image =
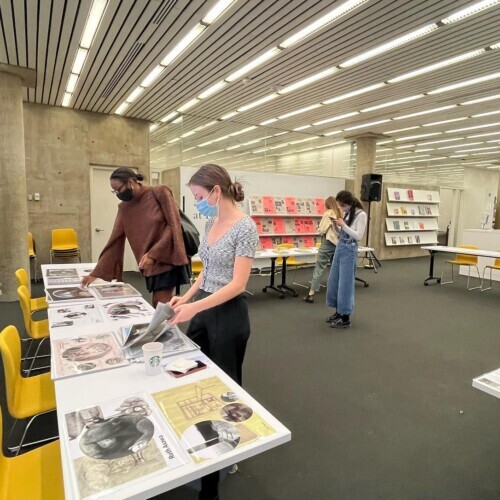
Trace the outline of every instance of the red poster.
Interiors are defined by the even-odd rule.
[[[274,200],[274,197],[270,196],[263,196],[262,199],[263,200],[264,212],[266,214],[273,214],[276,212]]]
[[[262,237],[261,239],[260,237],[261,247],[264,249],[273,249],[273,243],[271,237]]]
[[[300,234],[303,232],[303,218],[299,217],[297,217],[293,220],[295,220],[295,233]]]
[[[303,232],[308,233],[314,233],[316,232],[314,224],[314,220],[311,218],[306,218],[304,219],[305,231]]]
[[[295,197],[285,197],[286,210],[287,214],[297,214],[296,199]]]
[[[315,201],[316,209],[316,213],[319,214],[323,214],[325,211],[325,203],[324,199],[320,198],[316,198]]]
[[[292,244],[292,246],[294,242],[294,238],[291,236],[283,236],[282,239],[282,243],[287,244]]]
[[[252,217],[256,225],[257,229],[259,235],[263,233],[262,222],[262,221],[261,217],[254,217],[256,216]]]
[[[278,217],[273,218],[274,233],[277,234],[282,234],[286,232],[285,230],[285,226],[283,218],[279,217]]]
[[[306,247],[314,247],[315,245],[314,238],[311,236],[307,236],[303,237],[303,246]]]

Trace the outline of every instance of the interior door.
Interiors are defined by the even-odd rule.
[[[109,178],[114,168],[102,167],[95,167],[91,168],[91,230],[92,238],[91,245],[93,262],[97,262],[99,256],[101,252],[108,240],[112,230],[117,212],[117,208],[119,201],[117,197],[111,193]],[[124,271],[138,271],[137,263],[127,240],[125,247],[124,266]]]

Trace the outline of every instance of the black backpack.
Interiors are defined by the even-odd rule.
[[[179,209],[179,212],[186,254],[190,258],[197,254],[200,243],[200,235],[197,229],[190,219],[186,215],[183,211]]]

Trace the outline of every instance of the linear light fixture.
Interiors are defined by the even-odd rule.
[[[468,86],[499,78],[500,78],[500,72],[495,73],[472,79],[439,88],[428,92],[429,95],[433,95],[449,91]]]
[[[420,94],[412,96],[411,96],[393,101],[388,102],[377,105],[360,110],[363,114],[363,112],[368,112],[399,104],[406,102],[415,100],[425,96],[423,95],[425,94]]]
[[[418,146],[431,145],[435,144],[444,143],[455,141],[463,140],[464,138],[465,137],[460,137],[458,138],[444,139],[435,141],[425,142],[419,143]]]
[[[312,125],[303,125],[305,126],[301,126],[293,129],[293,131],[299,131],[307,129],[312,127]]]
[[[445,131],[445,133],[453,133],[462,131],[478,129],[482,128],[486,128],[496,126],[500,126],[500,122],[496,122],[494,123],[486,124],[468,127],[457,129],[456,129]]]
[[[495,135],[499,135],[500,134],[500,130],[499,132],[492,132],[484,133],[468,136],[466,137],[469,138],[475,138],[489,136]]]
[[[499,0],[482,0],[447,17],[441,20],[442,24],[450,24],[459,21],[477,13],[487,9],[499,3]]]
[[[380,120],[367,123],[350,127],[343,129],[346,131],[348,131],[366,127],[373,126],[391,121],[390,119],[382,119],[384,120]]]
[[[353,10],[364,3],[365,3],[369,0],[349,0],[325,14],[304,28],[280,43],[280,47],[286,48],[290,47],[331,23],[347,13]]]
[[[221,0],[216,3],[212,9],[208,12],[202,20],[203,23],[209,25],[215,22],[219,17],[223,15],[226,11],[236,0]]]
[[[340,115],[339,115],[315,122],[311,125],[316,126],[317,126],[336,121],[351,117],[359,114],[359,111],[356,111],[348,113]]]
[[[198,96],[199,99],[204,99],[214,94],[220,90],[227,85],[226,81],[222,80],[213,85],[206,90],[200,94]]]
[[[380,83],[372,85],[357,90],[349,92],[345,94],[323,101],[322,104],[330,104],[356,96],[382,87],[386,85],[386,83]]]
[[[500,114],[500,110],[494,110],[496,111],[492,111],[478,114],[472,115],[471,114],[471,118],[475,118],[487,116],[498,114]]]
[[[421,138],[434,136],[443,134],[441,133],[443,132],[433,132],[435,133],[430,133],[422,134],[411,136],[407,136],[395,139],[397,140],[395,141],[403,141],[417,139]]]
[[[179,113],[177,111],[173,111],[160,120],[162,122],[166,122],[172,119],[178,115]]]
[[[278,94],[282,95],[296,90],[303,87],[311,84],[322,79],[332,75],[338,71],[340,68],[332,67],[315,74],[289,85],[278,91]]]
[[[347,68],[366,60],[391,50],[430,33],[438,28],[437,24],[433,23],[428,25],[397,38],[347,60],[338,66],[341,68]]]
[[[483,54],[486,50],[484,48],[469,52],[464,54],[451,58],[439,62],[401,75],[392,79],[388,80],[388,83],[396,83],[433,71],[446,67]]]
[[[322,104],[314,104],[288,113],[278,116],[278,118],[273,120],[281,119],[280,120],[288,118],[308,111],[316,109],[322,106],[320,105]]]
[[[199,99],[197,98],[195,98],[190,101],[189,101],[177,109],[178,112],[184,112],[196,105],[199,101]]]
[[[420,126],[411,126],[413,127],[409,127],[398,129],[388,131],[385,133],[396,133],[421,128]],[[376,144],[381,144],[379,143],[378,143]]]
[[[232,82],[239,79],[243,76],[262,64],[275,56],[280,53],[282,49],[278,47],[274,47],[267,51],[245,65],[240,68],[236,71],[228,76],[225,80],[228,82]]]
[[[164,66],[168,66],[170,64],[185,50],[204,32],[207,26],[198,22],[174,47],[162,60],[160,64]]]
[[[473,142],[475,143],[461,144],[458,145],[456,144],[449,146],[439,147],[436,149],[440,150],[449,149],[454,149],[458,148],[471,146],[475,145],[482,144],[482,142]]]
[[[278,118],[271,118],[273,119],[266,120],[260,123],[259,125],[264,126],[268,125],[277,121],[278,121]]]
[[[238,114],[238,112],[237,111],[233,111],[224,115],[219,119],[224,120],[226,120],[231,118]]]
[[[262,98],[245,105],[237,109],[237,112],[243,112],[253,108],[270,101],[278,97],[278,93],[273,93]]]
[[[85,64],[89,50],[94,40],[108,3],[108,0],[93,0],[86,22],[79,45],[66,86],[62,102],[62,106],[67,107],[70,105],[73,93],[77,85],[79,77]]]
[[[500,94],[497,94],[492,96],[480,98],[468,101],[461,103],[461,105],[470,105],[485,102],[492,100],[500,99]]]
[[[396,120],[405,119],[432,113],[446,110],[451,109],[458,106],[455,104],[453,105],[444,106],[423,111],[409,114],[393,118]]]
[[[448,123],[465,120],[470,118],[467,116],[465,117],[463,117],[445,120],[434,122],[427,123],[422,125],[424,127],[434,126]]]

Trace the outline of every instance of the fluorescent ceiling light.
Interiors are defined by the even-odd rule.
[[[496,94],[496,95],[491,96],[472,100],[461,103],[461,105],[468,105],[485,102],[492,100],[500,99],[500,94]]]
[[[475,145],[482,144],[482,142],[473,142],[475,143],[463,144],[456,144],[449,146],[442,147],[436,148],[439,150],[450,149],[454,149],[458,148],[471,146]]]
[[[424,127],[434,126],[448,123],[465,120],[469,119],[469,117],[459,117],[461,118],[450,119],[441,121],[433,122],[421,125]]]
[[[62,103],[62,106],[67,107],[69,106],[72,96],[72,94],[68,92],[65,92]]]
[[[209,25],[216,21],[236,0],[219,0],[215,5],[206,15],[202,20],[203,23]]]
[[[227,135],[223,135],[225,136],[222,136],[218,138],[212,140],[211,142],[213,143],[228,139],[231,136]]]
[[[164,71],[165,67],[160,65],[158,65],[151,71],[141,83],[140,85],[143,87],[149,87],[158,76]]]
[[[177,111],[173,111],[164,117],[159,121],[164,122],[166,122],[172,119],[178,115],[178,113]]]
[[[274,93],[269,95],[250,103],[243,106],[237,109],[237,112],[243,112],[253,108],[270,101],[278,97],[278,94]]]
[[[451,109],[457,107],[456,103],[455,105],[450,105],[432,109],[424,111],[414,113],[401,116],[393,118],[395,119],[393,120],[398,120],[402,119],[411,118],[417,116],[421,116],[423,115],[432,113],[446,110]]]
[[[232,82],[240,78],[255,68],[259,66],[281,52],[281,48],[275,47],[259,56],[252,61],[248,63],[230,75],[225,79],[228,82]]]
[[[175,124],[179,124],[183,122],[183,118],[184,117],[180,116],[178,117],[170,123]]]
[[[384,123],[391,121],[390,119],[383,119],[385,120],[380,120],[363,124],[350,127],[343,129],[347,131],[348,131],[366,127],[371,126],[372,126]]]
[[[418,134],[420,135],[409,136],[398,138],[397,137],[396,141],[403,141],[416,139],[420,138],[433,136],[442,134],[442,132],[434,132],[436,133]]]
[[[259,125],[264,126],[275,122],[278,121],[278,118],[274,118],[267,120],[260,123]]]
[[[321,138],[319,137],[308,137],[308,138],[292,141],[289,142],[289,144],[293,145],[301,143],[306,142],[313,140],[317,140]]]
[[[217,119],[206,124],[200,126],[194,129],[197,132],[205,129],[217,123],[218,123]]]
[[[413,127],[409,127],[398,129],[388,131],[385,133],[396,133],[405,131],[412,130],[419,128],[422,128],[419,126],[411,126]],[[379,142],[378,144],[380,144]]]
[[[66,87],[66,92],[69,93],[73,93],[77,83],[79,75],[77,75],[73,73],[71,73]]]
[[[195,98],[190,101],[187,102],[177,109],[178,112],[184,112],[195,106],[200,100],[197,98]]]
[[[226,120],[231,118],[238,114],[238,111],[233,111],[231,112],[226,114],[221,117],[221,120]]]
[[[100,23],[107,4],[107,0],[94,0],[87,19],[85,27],[80,44],[80,46],[86,49],[89,49],[91,45]]]
[[[190,30],[179,42],[167,55],[161,62],[161,65],[166,66],[170,64],[190,45],[196,40],[207,27],[199,23],[195,27]]]
[[[455,13],[441,20],[442,24],[450,24],[466,18],[491,7],[498,4],[500,0],[484,0],[474,4]]]
[[[456,129],[445,131],[445,133],[453,133],[467,130],[471,130],[483,128],[486,128],[494,126],[499,126],[500,122],[495,122],[495,123],[479,125],[477,126],[473,126],[464,128]]]
[[[336,135],[342,132],[341,130],[337,130],[333,131],[327,132],[322,135],[326,136],[331,136]]]
[[[379,83],[377,84],[371,85],[339,96],[323,101],[322,104],[331,104],[343,100],[374,90],[382,87],[386,85],[385,83]]]
[[[469,138],[475,138],[489,136],[495,135],[499,135],[500,134],[500,130],[499,132],[492,132],[484,133],[468,136],[466,137]]]
[[[155,124],[150,125],[150,130],[149,128],[150,132],[151,132],[155,131],[158,127],[159,125],[157,123],[153,123]]]
[[[238,145],[234,145],[226,148],[226,150],[231,150],[236,149],[242,147],[242,144],[236,144]]]
[[[195,134],[196,132],[194,130],[190,130],[192,131],[189,131],[185,133],[180,136],[181,138],[185,138]]]
[[[408,34],[381,45],[345,61],[344,63],[340,64],[340,68],[347,68],[366,60],[391,50],[427,34],[437,29],[439,27],[434,23],[423,27]]]
[[[340,70],[338,68],[332,67],[303,79],[289,85],[278,91],[278,94],[282,95],[291,92],[308,85],[326,77],[330,76]]]
[[[427,93],[430,95],[433,95],[468,86],[473,85],[498,78],[500,78],[500,72],[468,80],[436,89]]]
[[[288,48],[295,44],[339,18],[367,1],[368,0],[348,0],[341,5],[335,8],[293,35],[283,41],[280,46],[284,48]]]
[[[293,129],[293,131],[299,131],[307,129],[312,127],[312,125],[303,125],[305,126],[301,126]]]
[[[167,144],[171,144],[176,142],[180,140],[180,137],[176,137],[178,138],[175,138],[167,142]]]
[[[88,52],[88,50],[83,48],[79,48],[76,55],[73,65],[72,69],[72,73],[79,75],[81,72],[87,56]]]
[[[204,99],[214,94],[220,90],[227,85],[227,81],[219,81],[219,82],[213,85],[203,92],[197,97],[200,99]]]
[[[425,96],[423,95],[425,94],[418,94],[420,95],[415,95],[393,101],[388,102],[374,106],[366,108],[361,110],[361,112],[367,112],[391,106],[410,101],[418,99]]]
[[[245,128],[238,131],[234,132],[228,135],[231,137],[239,135],[243,133],[244,133],[248,132],[257,128],[257,126],[252,126]]]
[[[130,94],[126,100],[126,102],[130,103],[134,102],[137,98],[144,90],[144,88],[140,86],[139,86]]]
[[[497,111],[492,111],[478,114],[472,115],[471,114],[471,118],[475,118],[487,116],[496,114],[500,114],[500,110],[495,110]]]
[[[128,107],[130,103],[124,102],[116,109],[115,113],[120,115],[123,114]]]
[[[415,149],[414,152],[417,153],[430,151],[434,151],[436,149],[434,148],[425,148],[421,149]]]
[[[387,81],[390,83],[396,83],[408,79],[433,71],[458,63],[471,58],[476,57],[484,53],[486,49],[477,49],[479,50],[472,51],[431,65],[409,72],[389,80]]]
[[[322,105],[320,104],[315,104],[287,113],[279,116],[278,119],[285,119],[305,112],[316,109]]]
[[[277,133],[272,136],[275,137],[287,134],[290,132],[287,131],[282,131],[284,132]]]
[[[356,111],[348,113],[340,115],[339,115],[313,123],[313,126],[317,126],[332,122],[333,121],[341,120],[347,118],[354,116],[359,114],[359,111]]]
[[[461,137],[460,137],[458,138],[444,139],[435,141],[425,142],[419,143],[418,146],[429,145],[449,142],[462,140],[465,138]]]

